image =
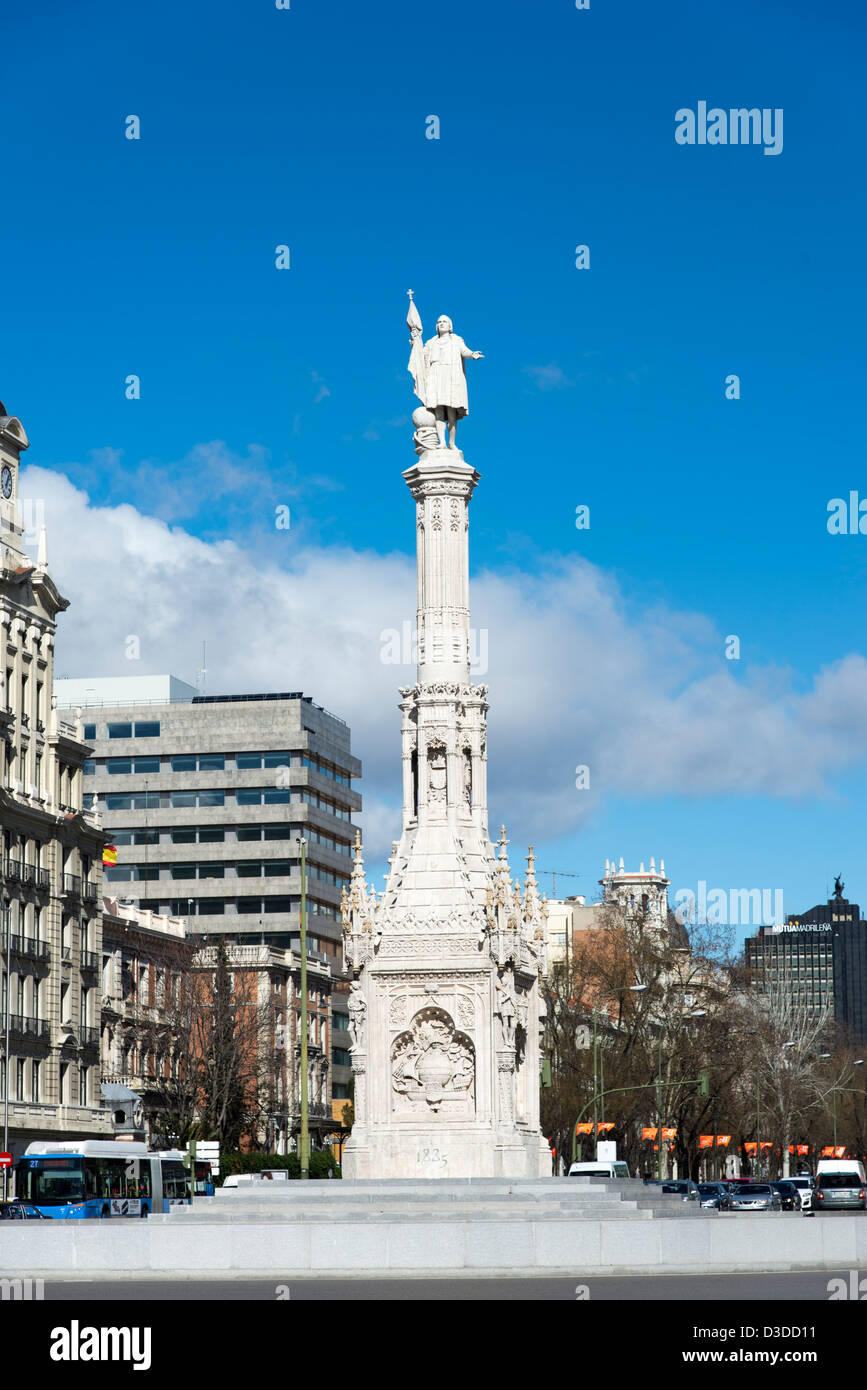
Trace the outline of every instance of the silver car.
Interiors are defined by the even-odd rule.
[[[779,1193],[769,1184],[755,1184],[742,1184],[732,1191],[731,1198],[731,1208],[732,1212],[741,1211],[780,1211],[782,1207],[782,1201]]]
[[[825,1172],[818,1175],[814,1195],[814,1209],[818,1211],[825,1210],[867,1209],[867,1188],[858,1173],[842,1172]]]

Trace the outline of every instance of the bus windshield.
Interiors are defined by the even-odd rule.
[[[19,1195],[25,1200],[41,1206],[59,1205],[84,1199],[83,1161],[80,1156],[62,1157],[49,1157],[41,1156],[37,1158],[24,1158],[18,1166],[19,1184]]]

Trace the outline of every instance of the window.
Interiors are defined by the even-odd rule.
[[[236,862],[236,875],[239,877],[262,877],[262,865],[261,861],[245,860]]]
[[[225,792],[222,790],[209,790],[205,791],[200,791],[198,795],[198,803],[200,807],[217,806],[223,806],[225,803]]]
[[[86,759],[82,765],[82,772],[85,777],[95,775],[96,769],[96,763],[94,759]]]
[[[275,896],[264,899],[264,910],[266,913],[298,911],[300,903],[300,899],[286,896]]]
[[[349,1099],[349,1087],[347,1083],[337,1083],[335,1082],[333,1086],[333,1099]]]
[[[144,773],[152,773],[160,771],[160,760],[158,756],[154,756],[143,758],[136,758],[134,761],[134,770],[137,774]]]
[[[83,726],[83,737],[85,742],[93,742],[96,738],[96,723],[85,723]]]
[[[294,838],[295,834],[293,828],[286,824],[279,824],[277,825],[266,825],[263,827],[265,840],[282,840]]]
[[[109,739],[120,738],[132,738],[132,724],[129,722],[109,722],[107,726],[108,735]]]
[[[262,755],[254,753],[240,753],[236,755],[236,767],[238,770],[257,769],[262,767]]]
[[[135,737],[160,737],[160,721],[137,721],[135,725]]]
[[[196,865],[193,863],[184,864],[180,863],[171,865],[170,870],[170,875],[172,879],[194,879],[196,876]]]
[[[196,756],[180,756],[172,757],[171,762],[171,768],[172,772],[196,771]]]
[[[288,804],[291,800],[291,793],[289,789],[273,788],[269,788],[264,790],[264,804]]]
[[[195,807],[197,803],[196,791],[173,791],[170,795],[170,803],[171,807]]]
[[[238,805],[257,805],[262,804],[263,789],[243,788],[236,789],[236,801]]]
[[[114,775],[128,775],[132,773],[133,767],[133,763],[131,758],[107,758],[105,766],[108,773]]]
[[[264,871],[265,876],[289,876],[293,871],[293,865],[291,860],[270,860],[265,862]]]
[[[261,913],[262,901],[261,897],[240,897],[236,899],[236,912],[240,914],[253,913]]]
[[[349,1051],[335,1046],[332,1050],[332,1059],[335,1065],[348,1067],[352,1065],[352,1059]]]
[[[171,840],[173,844],[195,843],[196,839],[196,830],[192,827],[187,827],[171,831]]]
[[[202,898],[198,900],[198,915],[223,915],[225,911],[225,901],[221,898]]]
[[[291,766],[291,754],[288,752],[277,753],[271,752],[265,754],[263,760],[263,766],[267,768],[272,768],[282,766]]]
[[[238,842],[260,841],[262,838],[262,827],[258,825],[252,826],[238,826],[236,837]]]
[[[225,865],[222,863],[200,863],[198,866],[198,877],[201,879],[217,879],[225,877]]]
[[[220,826],[215,828],[200,828],[198,834],[199,843],[221,843],[225,841],[225,830]]]
[[[25,1061],[18,1058],[16,1066],[16,1099],[22,1102],[25,1098]]]
[[[225,766],[225,758],[223,755],[212,754],[199,756],[199,771],[205,771],[224,770]]]

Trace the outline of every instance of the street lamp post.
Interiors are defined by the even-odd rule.
[[[648,987],[642,983],[609,991],[601,1000],[597,1000],[593,1007],[593,1073],[594,1139],[598,1144],[598,1064],[597,1060],[598,1032],[597,1024],[600,1004],[603,1000],[613,996],[619,996],[626,992],[643,992]],[[577,1133],[573,1128],[572,1141],[572,1162],[577,1161],[578,1155]],[[603,1121],[604,1119],[604,1094],[603,1096]]]
[[[309,1179],[309,1110],[308,1087],[308,1015],[307,982],[306,915],[306,839],[301,836],[299,840],[301,856],[300,948],[301,1021],[300,1083],[301,1117],[300,1151],[301,1179]]]

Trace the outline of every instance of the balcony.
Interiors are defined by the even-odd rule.
[[[100,1031],[97,1027],[82,1025],[79,1029],[79,1039],[82,1047],[89,1048],[98,1048],[100,1040]]]
[[[97,954],[82,948],[81,953],[81,969],[87,971],[94,971],[98,969],[99,959]]]
[[[50,948],[48,943],[29,938],[16,935],[11,935],[10,940],[11,952],[15,954],[37,960],[46,961],[50,959]]]
[[[4,876],[7,884],[21,883],[21,866],[18,860],[7,856],[4,860]]]
[[[47,1021],[20,1015],[12,1014],[10,1018],[10,1032],[14,1035],[38,1041],[50,1041],[50,1025]]]
[[[99,891],[96,883],[88,879],[82,880],[81,895],[85,902],[94,902],[97,900]]]
[[[78,875],[63,873],[63,892],[64,896],[81,897],[81,879]]]

